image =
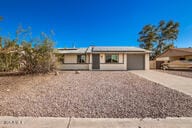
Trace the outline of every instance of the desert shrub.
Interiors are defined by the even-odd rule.
[[[5,72],[12,71],[21,71],[28,74],[31,73],[46,73],[51,71],[54,69],[55,61],[56,61],[55,57],[53,53],[53,48],[54,42],[52,39],[52,34],[48,35],[42,32],[40,36],[36,38],[32,38],[31,26],[26,29],[25,29],[21,26],[19,26],[16,32],[15,40],[10,40],[12,39],[3,37],[5,38],[0,37],[0,72],[5,71]]]
[[[0,41],[0,69],[1,73],[3,71],[7,71],[5,72],[11,71],[18,70],[20,66],[20,49],[15,40],[6,39],[5,38],[4,43],[1,38]]]
[[[54,63],[53,46],[53,41],[49,39],[44,39],[41,43],[37,44],[33,47],[32,48],[32,44],[24,42],[22,44],[23,51],[22,56],[22,66],[21,70],[25,72],[26,73],[46,73],[52,71],[54,68]]]

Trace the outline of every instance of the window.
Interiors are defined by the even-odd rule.
[[[85,63],[85,55],[77,55],[77,63]]]
[[[181,62],[183,60],[187,60],[184,58],[180,58]]]
[[[106,63],[118,63],[118,58],[120,57],[116,54],[106,54],[106,58],[105,59]]]

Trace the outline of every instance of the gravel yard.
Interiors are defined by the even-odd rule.
[[[86,117],[95,118],[99,117],[108,118],[133,118],[140,117],[138,118],[150,117],[154,118],[175,117],[185,116],[186,117],[192,117],[192,98],[189,96],[149,81],[139,77],[129,72],[125,71],[83,71],[76,75],[73,71],[68,71],[64,72],[61,72],[59,76],[49,75],[27,76],[20,76],[0,77],[0,116],[36,116],[69,117]]]
[[[159,71],[164,72],[170,74],[181,76],[185,77],[192,78],[192,70],[188,71],[176,70],[164,70],[166,71],[162,70],[156,70]]]

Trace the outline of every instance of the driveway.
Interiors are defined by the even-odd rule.
[[[154,70],[157,71],[170,74],[184,77],[191,78],[192,78],[192,70],[188,71],[180,70]]]
[[[178,76],[165,73],[152,70],[148,70],[144,71],[142,70],[138,70],[136,71],[130,71],[133,73],[141,77],[145,78],[149,80],[160,84],[165,86],[179,91],[189,95],[192,96],[192,78],[189,78]]]

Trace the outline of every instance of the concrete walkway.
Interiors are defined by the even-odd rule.
[[[63,118],[43,117],[38,118],[30,117],[0,117],[0,128],[191,128],[192,126],[192,118],[176,118],[156,119],[152,119],[148,118],[144,119],[136,119],[126,118],[122,119],[106,118]]]
[[[141,77],[145,78],[149,80],[160,84],[175,90],[182,92],[191,96],[192,96],[192,79],[190,78],[183,77],[179,76],[173,75],[166,73],[150,70],[145,71],[141,70],[137,70],[139,71],[129,71]]]

